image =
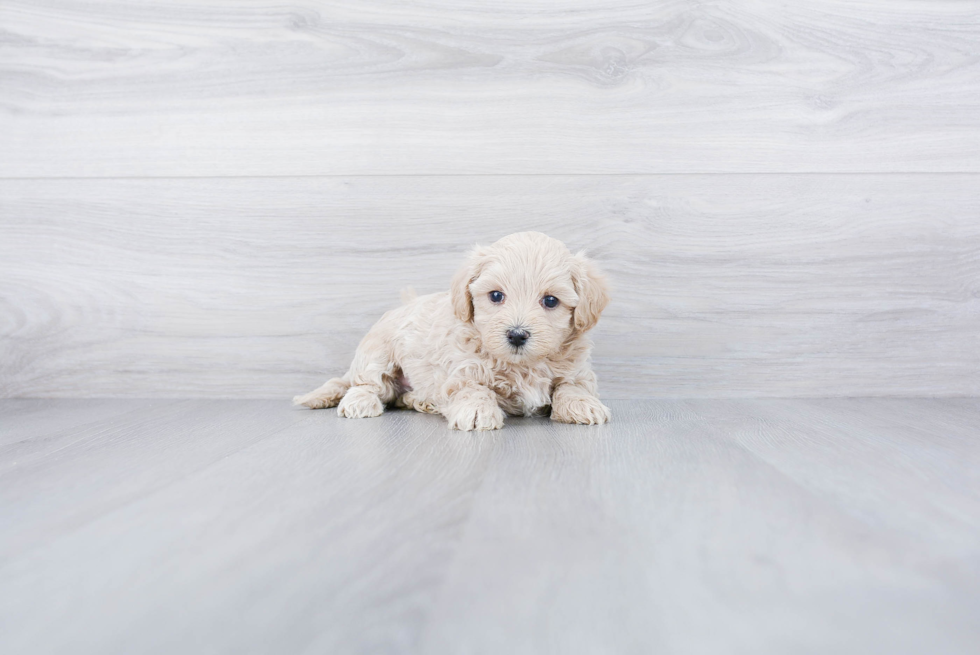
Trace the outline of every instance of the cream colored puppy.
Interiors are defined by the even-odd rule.
[[[386,403],[444,415],[452,429],[486,430],[503,428],[504,415],[550,415],[553,420],[567,423],[600,424],[609,421],[610,411],[597,397],[596,378],[590,366],[591,341],[586,337],[608,302],[607,284],[592,262],[581,255],[572,255],[562,243],[536,231],[509,235],[489,247],[476,247],[452,281],[450,291],[419,297],[384,315],[360,342],[348,373],[293,401],[314,409],[337,406],[339,415],[351,418],[373,417],[382,414]]]

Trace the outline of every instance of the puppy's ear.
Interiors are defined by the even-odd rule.
[[[478,278],[486,262],[487,253],[478,245],[469,254],[466,264],[457,271],[452,280],[450,288],[450,299],[455,314],[459,320],[466,322],[473,321],[473,310],[472,297],[468,286]]]
[[[595,326],[602,312],[609,303],[609,287],[607,281],[594,262],[585,257],[582,252],[573,257],[572,270],[572,278],[575,290],[579,297],[579,304],[574,308],[573,322],[575,329],[584,332]]]

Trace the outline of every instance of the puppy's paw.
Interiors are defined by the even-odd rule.
[[[450,428],[464,431],[479,430],[492,430],[501,429],[504,424],[504,413],[494,401],[486,401],[482,402],[473,402],[454,406],[446,416]]]
[[[396,404],[399,408],[410,409],[424,413],[439,413],[435,404],[429,400],[415,397],[411,391],[404,394],[397,399]]]
[[[350,386],[340,378],[335,378],[328,381],[319,388],[304,395],[297,396],[293,398],[293,405],[302,405],[314,409],[319,409],[337,406]]]
[[[608,422],[611,417],[610,410],[594,396],[588,395],[581,395],[563,399],[560,403],[553,404],[551,419],[559,422],[577,424],[597,425]]]
[[[340,402],[338,408],[338,415],[349,418],[360,418],[375,417],[381,415],[384,410],[384,406],[377,394],[369,388],[360,386],[354,386],[349,389]]]
[[[435,404],[430,401],[426,400],[414,400],[412,407],[418,412],[434,414],[438,413],[438,410]]]

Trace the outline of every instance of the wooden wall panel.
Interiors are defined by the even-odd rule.
[[[963,395],[980,391],[980,175],[922,175],[467,176],[250,179],[63,180],[0,180],[0,394],[7,396],[117,396],[288,397],[344,370],[359,338],[383,311],[396,304],[400,287],[413,284],[420,293],[444,290],[466,247],[520,230],[544,230],[575,248],[587,247],[614,280],[614,300],[595,333],[595,362],[604,396],[615,398],[665,396]]]
[[[837,0],[791,3],[774,0],[653,2],[576,0],[295,1],[284,5],[258,0],[179,0],[175,2],[7,0],[0,7],[0,177],[183,176],[517,173],[898,172],[980,172],[980,5],[952,0],[868,2]]]
[[[978,228],[980,218],[980,8],[971,2],[900,0],[884,3],[831,0],[791,4],[771,0],[641,3],[613,0],[295,2],[279,6],[260,0],[148,3],[130,1],[14,0],[0,4],[0,394],[11,396],[287,396],[344,367],[358,338],[408,283],[424,291],[442,289],[466,246],[522,229],[539,229],[594,251],[617,283],[617,297],[597,333],[596,362],[607,396],[978,394]]]

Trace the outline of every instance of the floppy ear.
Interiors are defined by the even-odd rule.
[[[609,303],[609,289],[607,281],[594,262],[585,257],[582,252],[573,257],[572,272],[572,278],[576,293],[579,297],[579,304],[574,308],[573,322],[575,329],[585,332],[595,326],[602,312]]]
[[[469,322],[473,319],[472,295],[469,290],[469,285],[479,277],[486,260],[486,252],[478,245],[469,254],[467,262],[457,271],[452,280],[450,287],[450,299],[455,314],[460,321]]]

